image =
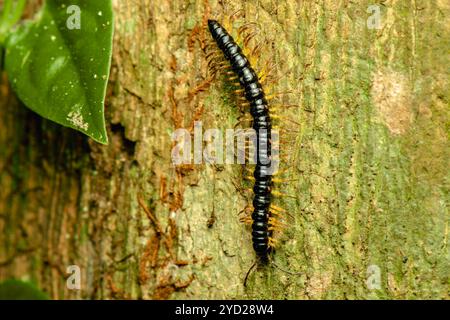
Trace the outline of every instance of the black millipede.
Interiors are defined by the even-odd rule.
[[[274,144],[271,138],[278,137],[278,132],[273,130],[272,121],[269,109],[268,99],[262,86],[260,79],[250,63],[248,58],[233,38],[221,24],[215,20],[208,20],[208,27],[214,42],[218,47],[227,64],[226,69],[231,67],[232,71],[226,74],[233,74],[233,79],[238,79],[240,88],[239,92],[243,93],[243,98],[249,107],[252,120],[252,127],[255,131],[256,161],[253,173],[253,207],[251,216],[252,228],[252,242],[257,259],[248,271],[244,281],[244,287],[252,269],[259,264],[266,266],[270,260],[272,265],[284,272],[297,276],[301,273],[288,271],[278,266],[270,257],[276,240],[272,237],[274,230],[278,230],[281,225],[276,216],[285,210],[272,204],[272,195],[284,195],[272,190],[274,182],[283,181],[279,179],[273,179],[274,169],[278,167],[279,161],[279,149],[271,150]]]
[[[269,243],[272,233],[269,220],[270,216],[271,194],[272,177],[271,170],[271,148],[272,126],[269,108],[265,93],[258,76],[250,64],[248,59],[234,40],[232,36],[226,31],[224,27],[214,20],[208,20],[208,28],[214,40],[226,59],[229,63],[234,73],[238,77],[241,88],[244,90],[244,96],[250,106],[250,112],[253,119],[253,128],[256,134],[256,165],[253,174],[255,180],[253,188],[254,194],[253,201],[252,224],[252,236],[253,248],[261,263],[266,263],[271,249]]]

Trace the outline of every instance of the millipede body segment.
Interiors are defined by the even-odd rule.
[[[222,52],[229,63],[235,75],[238,77],[240,85],[244,91],[245,98],[250,105],[250,112],[253,119],[253,128],[256,133],[256,166],[253,174],[255,179],[253,189],[254,193],[252,219],[252,235],[253,247],[257,255],[263,262],[267,261],[271,247],[269,243],[272,233],[269,220],[270,216],[271,194],[272,177],[271,168],[271,133],[272,127],[268,104],[261,84],[258,76],[243,53],[241,49],[236,43],[231,35],[216,20],[208,20],[209,31],[217,45]]]

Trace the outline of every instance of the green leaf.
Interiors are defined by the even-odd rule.
[[[10,34],[6,41],[6,50],[5,67],[13,89],[25,105],[42,116],[63,125],[80,131],[101,143],[107,144],[108,140],[105,127],[104,112],[104,102],[109,73],[112,52],[113,16],[111,0],[88,1],[84,0],[47,0],[35,20],[24,24]]]
[[[10,279],[0,283],[0,300],[49,300],[48,296],[43,292],[30,283],[12,279]]]

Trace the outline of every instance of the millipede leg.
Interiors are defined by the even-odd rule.
[[[297,135],[301,132],[300,131],[292,129],[287,130],[287,129],[280,128],[279,126],[273,126],[272,129],[277,130],[280,134],[285,135],[290,135],[294,134]]]
[[[273,177],[272,182],[277,183],[283,183],[290,182],[299,181],[299,179],[284,179],[274,178]]]
[[[223,54],[222,53],[220,50],[212,50],[210,53],[206,54],[205,58],[208,60],[211,59],[218,58],[222,57]]]
[[[269,208],[270,208],[271,212],[279,216],[283,215],[287,215],[291,218],[294,219],[294,216],[284,209],[273,204],[271,204]]]
[[[258,42],[254,47],[251,52],[251,55],[256,57],[260,57],[261,55],[261,51],[262,43],[260,42]]]
[[[253,22],[249,22],[244,24],[238,28],[238,34],[242,34],[241,35],[246,32],[252,27],[256,28],[257,30],[257,23]]]
[[[273,115],[272,118],[277,119],[284,121],[288,121],[293,123],[299,126],[301,125],[297,122],[293,120],[288,117],[284,116]]]
[[[247,123],[253,120],[251,119],[246,120],[248,119],[244,120],[240,120],[234,125],[234,129],[235,129],[240,125],[245,124],[243,123]]]
[[[230,15],[229,22],[232,23],[241,17],[244,12],[245,11],[241,8],[239,9],[238,9]]]
[[[288,171],[292,166],[291,164],[288,168],[279,170],[271,176],[279,176],[287,172],[288,172]]]
[[[271,109],[278,110],[293,108],[299,108],[302,106],[295,104],[271,104],[270,107]]]
[[[287,197],[295,199],[297,199],[297,197],[277,191],[272,191],[272,195],[276,197]]]
[[[247,212],[245,216],[239,218],[239,220],[240,222],[245,224],[250,225],[253,223],[253,219],[252,219],[250,214],[248,213]]]
[[[269,222],[270,226],[275,227],[281,227],[283,228],[288,226],[284,223],[283,223],[276,218],[274,217],[270,217],[268,221],[268,224]]]
[[[273,248],[276,247],[276,246],[278,242],[278,240],[271,237],[269,237],[268,242],[269,247]]]
[[[256,179],[252,176],[245,176],[244,179],[254,182],[255,180]]]
[[[276,232],[280,232],[284,231],[285,228],[278,227],[274,226],[270,226],[269,228],[268,226],[268,231]]]
[[[256,31],[254,31],[248,34],[244,37],[244,41],[243,42],[244,46],[248,46],[248,43],[256,36],[258,32]]]

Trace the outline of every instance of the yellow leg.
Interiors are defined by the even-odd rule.
[[[294,216],[282,208],[277,206],[273,204],[271,204],[269,208],[270,208],[270,212],[275,215],[279,216],[286,215],[293,219],[294,219]]]
[[[288,90],[288,91],[273,93],[266,96],[267,101],[268,100],[271,100],[276,97],[282,95],[294,93],[292,90]]]
[[[240,222],[245,224],[250,225],[253,223],[253,219],[252,221],[251,217],[247,217],[249,216],[240,218]]]
[[[277,191],[273,191],[270,193],[274,196],[279,197],[289,197],[295,199],[297,199],[297,197],[290,195]]]
[[[288,121],[293,123],[299,126],[301,125],[297,122],[287,117],[275,115],[274,115],[270,117],[273,119],[278,119],[284,121]]]
[[[271,204],[270,207],[272,209],[279,212],[285,213],[288,212],[284,209],[280,207],[273,204]]]
[[[271,106],[270,104],[270,109],[272,110],[278,111],[282,109],[297,108],[301,107],[300,105],[294,104],[272,104]]]
[[[285,135],[298,134],[301,132],[297,130],[290,130],[292,129],[287,130],[282,128],[278,125],[274,126],[271,128],[277,130],[281,133]]]
[[[227,63],[223,62],[225,63],[221,63],[217,65],[222,69],[231,69],[231,66]]]
[[[269,210],[270,214],[278,217],[282,217],[282,214],[279,212],[273,210]]]
[[[268,243],[269,247],[274,248],[277,244],[278,243],[277,239],[275,239],[271,237],[269,237]]]
[[[299,181],[299,179],[284,179],[274,178],[273,177],[272,182],[277,183],[281,183],[292,182]]]

